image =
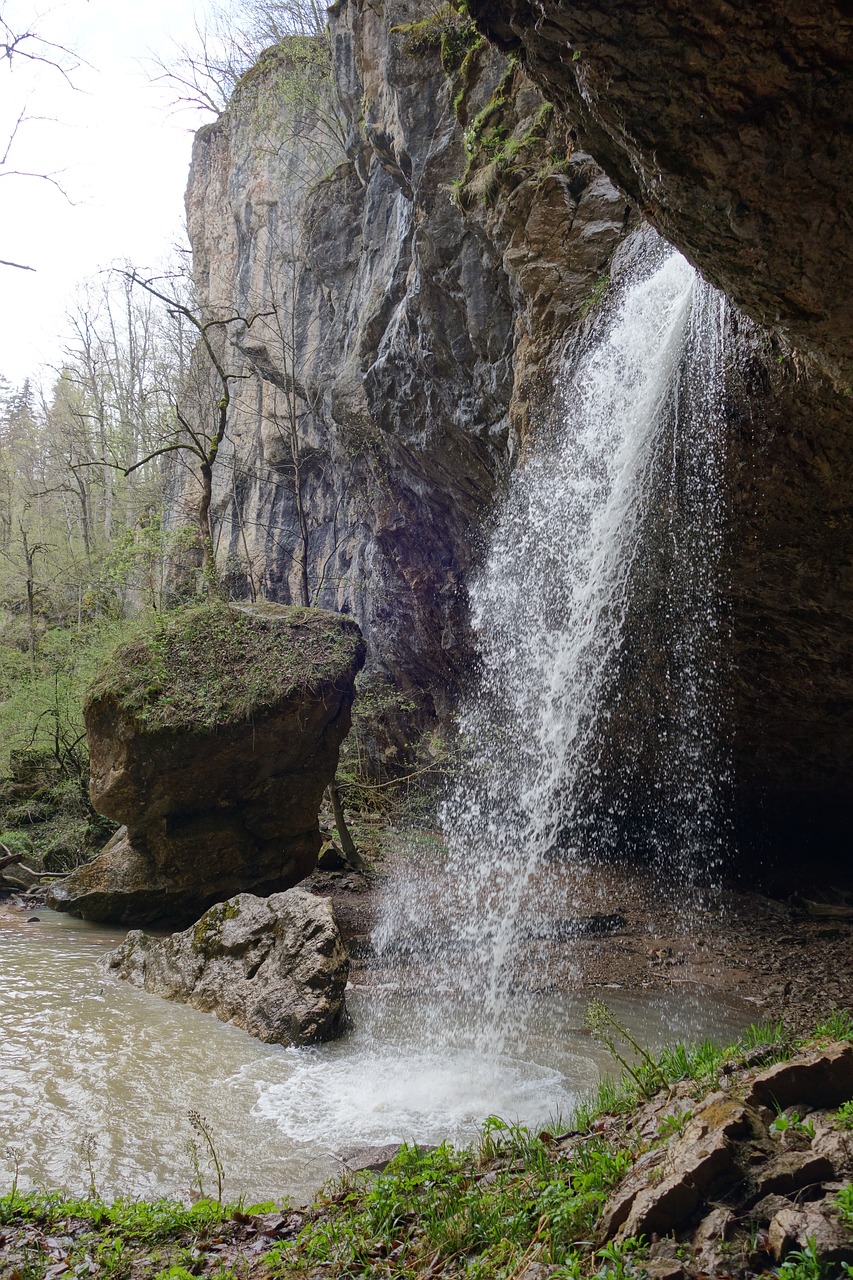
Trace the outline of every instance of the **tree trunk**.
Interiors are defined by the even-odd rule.
[[[28,636],[28,646],[30,666],[34,671],[35,665],[34,597],[34,575],[33,570],[34,550],[29,546],[27,533],[21,523],[20,528],[27,573],[26,579],[27,601]]]
[[[202,571],[207,595],[212,598],[216,593],[216,572],[213,537],[210,515],[212,500],[212,466],[206,461],[201,464],[201,476],[202,492],[199,504],[197,519],[202,545]]]
[[[347,861],[352,868],[359,871],[365,870],[365,864],[355,845],[346,823],[338,782],[334,781],[328,785],[328,792],[331,802],[335,822],[342,851]]]

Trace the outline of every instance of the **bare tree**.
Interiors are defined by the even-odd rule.
[[[194,517],[202,549],[202,567],[208,588],[212,592],[216,577],[214,538],[211,516],[214,471],[228,427],[233,385],[251,376],[243,371],[230,368],[224,349],[228,333],[236,326],[247,331],[258,317],[234,315],[209,319],[202,318],[187,304],[161,288],[159,279],[143,279],[134,270],[127,274],[131,284],[142,289],[164,304],[170,317],[182,321],[194,331],[197,338],[196,371],[200,376],[195,388],[201,384],[201,391],[188,402],[185,389],[174,401],[175,429],[145,456],[125,469],[124,474],[128,476],[154,459],[175,453],[193,455],[198,462],[199,489]]]
[[[80,62],[68,47],[52,41],[31,27],[14,25],[9,21],[4,11],[0,9],[0,67],[8,75],[17,67],[33,69],[48,67],[73,87],[71,76]],[[5,119],[0,125],[0,179],[34,179],[50,184],[68,198],[58,173],[15,167],[12,155],[23,129],[29,124],[43,119],[29,111],[29,95],[25,93],[23,101],[9,111],[7,95]],[[31,265],[4,258],[0,260],[0,266],[31,271],[36,269]]]
[[[225,110],[235,89],[246,72],[256,64],[262,53],[292,37],[301,37],[313,41],[313,69],[315,73],[325,64],[331,65],[325,5],[314,0],[236,0],[231,4],[220,1],[208,8],[203,22],[197,23],[194,40],[176,44],[168,61],[155,60],[158,76],[174,89],[176,104],[218,114]]]

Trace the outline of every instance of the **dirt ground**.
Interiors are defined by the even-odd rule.
[[[823,895],[831,900],[813,903],[799,898],[776,899],[727,884],[686,907],[682,900],[669,897],[652,874],[637,868],[609,867],[592,872],[574,893],[575,917],[569,922],[551,920],[543,934],[526,939],[532,990],[662,992],[681,986],[722,998],[741,1011],[746,1022],[783,1018],[797,1030],[807,1029],[833,1008],[853,1008],[853,907],[847,894]],[[370,985],[383,963],[375,955],[370,935],[381,909],[382,895],[395,890],[396,859],[389,853],[370,876],[316,871],[307,887],[333,899],[338,920],[352,952],[351,981],[356,985]],[[547,921],[548,884],[542,886],[542,918]]]

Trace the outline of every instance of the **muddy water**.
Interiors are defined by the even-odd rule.
[[[101,1195],[188,1195],[193,1180],[187,1111],[196,1107],[209,1121],[226,1174],[225,1196],[250,1200],[306,1197],[342,1165],[337,1153],[352,1147],[411,1139],[427,1142],[470,1137],[477,1123],[492,1113],[536,1126],[558,1114],[567,1115],[578,1092],[592,1085],[609,1062],[580,1030],[586,997],[556,999],[545,1023],[529,1030],[526,1044],[492,1062],[476,1054],[466,1033],[478,1015],[476,1008],[455,1006],[447,1012],[451,1033],[441,1054],[419,1048],[417,1012],[391,989],[352,994],[353,1030],[339,1043],[303,1051],[263,1045],[215,1017],[159,999],[113,979],[102,970],[104,954],[124,936],[40,909],[36,924],[11,908],[0,911],[0,1156],[7,1145],[20,1149],[20,1185],[45,1184],[82,1192],[89,1188],[89,1164]],[[643,1003],[613,1000],[612,1005],[648,1043],[734,1032],[741,1019],[727,1007],[694,1001],[682,992]]]

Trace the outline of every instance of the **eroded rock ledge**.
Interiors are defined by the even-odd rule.
[[[850,13],[824,0],[805,6],[794,0],[776,0],[760,6],[734,6],[723,0],[689,7],[670,0],[601,0],[591,5],[564,0],[471,0],[469,8],[483,30],[504,49],[519,51],[531,76],[571,119],[587,147],[616,183],[637,201],[655,226],[694,261],[708,278],[762,324],[782,329],[794,345],[808,351],[845,388],[853,382],[853,314],[849,286],[853,261],[853,152],[848,144],[853,108]]]
[[[255,606],[194,608],[119,650],[88,697],[85,714],[91,761],[90,795],[97,810],[124,825],[94,861],[78,869],[51,891],[50,906],[92,920],[139,924],[162,919],[186,923],[211,905],[246,889],[266,894],[291,887],[313,869],[321,843],[317,817],[323,790],[334,777],[340,744],[349,728],[355,677],[364,660],[364,644],[353,620],[328,612],[264,604]]]

